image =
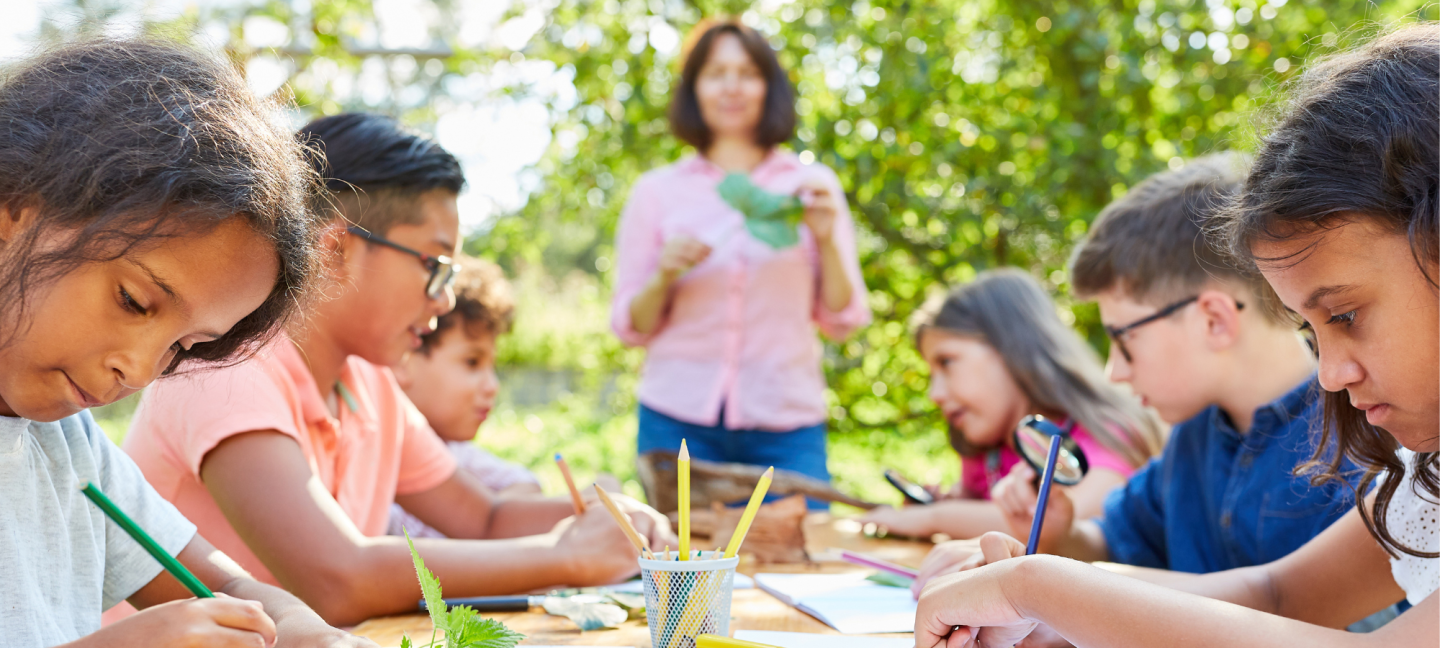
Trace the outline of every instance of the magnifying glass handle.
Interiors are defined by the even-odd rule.
[[[1053,481],[1054,473],[1062,440],[1060,436],[1051,436],[1047,459],[1039,486],[1036,511],[1032,523],[1032,527],[1026,549],[1026,555],[1033,555],[1037,549],[1049,496]]]

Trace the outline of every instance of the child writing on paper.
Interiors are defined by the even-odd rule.
[[[1078,508],[1092,515],[1098,513],[1106,495],[1161,448],[1162,426],[1138,401],[1104,379],[1100,363],[1081,339],[1060,321],[1054,304],[1034,279],[1017,269],[985,271],[971,283],[951,292],[940,305],[923,310],[916,342],[931,371],[930,396],[940,408],[950,428],[951,444],[961,456],[962,474],[954,495],[931,505],[875,509],[860,519],[898,534],[923,537],[939,533],[965,538],[1008,528],[1000,509],[989,501],[991,487],[1009,471],[1024,463],[1012,446],[1012,433],[1026,415],[1038,414],[1075,425],[1072,436],[1086,454],[1091,471],[1070,493]]]
[[[460,241],[457,196],[465,181],[457,160],[437,144],[377,115],[347,114],[318,119],[305,127],[301,136],[326,152],[317,170],[336,194],[321,204],[328,271],[327,298],[249,361],[146,390],[124,446],[159,492],[198,523],[203,533],[261,580],[284,585],[333,623],[356,623],[371,617],[414,610],[421,594],[405,539],[384,534],[395,502],[450,538],[422,538],[415,543],[450,595],[463,596],[510,594],[561,585],[595,585],[619,581],[638,571],[635,550],[603,506],[576,517],[568,499],[497,495],[463,470],[402,391],[388,367],[399,363],[453,306],[453,260]],[[643,504],[616,496],[653,545],[676,544],[666,518]]]
[[[1386,34],[1357,50],[1330,57],[1304,72],[1286,115],[1264,141],[1240,196],[1218,219],[1230,250],[1269,282],[1282,302],[1313,330],[1319,356],[1318,380],[1326,392],[1317,454],[1307,467],[1321,482],[1339,479],[1342,457],[1366,471],[1357,490],[1376,487],[1344,517],[1294,553],[1271,563],[1193,577],[1166,588],[1051,555],[1024,556],[1024,544],[999,533],[981,539],[983,553],[957,573],[932,580],[921,596],[916,621],[915,646],[1011,646],[1041,623],[1073,646],[1207,648],[1211,646],[1264,647],[1434,646],[1440,630],[1440,543],[1435,522],[1440,515],[1440,473],[1436,467],[1440,421],[1440,365],[1437,214],[1440,209],[1440,27],[1426,23]],[[1372,634],[1353,634],[1338,630],[1403,598],[1415,606]]]
[[[1101,318],[1113,337],[1108,368],[1111,379],[1126,383],[1165,419],[1175,424],[1163,454],[1145,466],[1106,499],[1103,518],[1077,518],[1065,488],[1052,489],[1038,550],[1072,558],[1187,573],[1206,573],[1267,563],[1294,552],[1353,507],[1352,490],[1359,476],[1348,462],[1341,469],[1346,478],[1318,486],[1291,470],[1312,454],[1311,427],[1322,409],[1313,356],[1263,277],[1228,264],[1202,228],[1242,187],[1249,160],[1232,153],[1192,159],[1182,168],[1153,175],[1102,211],[1073,255],[1070,275],[1074,294],[1097,299]],[[995,500],[1006,513],[1012,537],[1027,537],[1036,500],[1032,471],[1022,468],[1006,476],[995,488]],[[913,588],[917,596],[930,577],[953,571],[977,550],[973,541],[943,543],[928,555]],[[1129,569],[1124,572],[1164,582],[1182,575]]]
[[[304,201],[318,188],[297,143],[269,123],[265,110],[230,66],[176,45],[145,40],[97,41],[61,46],[8,68],[0,87],[0,246],[0,565],[0,646],[130,647],[374,646],[327,625],[294,596],[254,580],[196,532],[196,528],[149,486],[135,465],[99,429],[87,408],[115,402],[165,375],[238,360],[291,314],[295,301],[307,295],[316,263],[315,228]],[[197,599],[79,492],[79,483],[94,483],[159,544],[219,596]],[[101,612],[126,599],[143,611],[101,630]]]

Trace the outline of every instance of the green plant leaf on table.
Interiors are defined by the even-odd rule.
[[[478,616],[474,609],[464,605],[448,610],[444,601],[439,581],[425,565],[406,530],[405,535],[434,630],[428,646],[436,646],[435,632],[444,631],[445,648],[512,648],[524,639],[524,635],[511,631],[502,622]],[[401,648],[413,648],[409,636],[402,638]]]
[[[744,223],[751,236],[775,249],[796,245],[799,241],[797,228],[805,207],[798,197],[772,193],[757,187],[745,173],[730,173],[718,185],[717,190],[724,201],[744,215]]]
[[[885,572],[877,572],[867,577],[866,580],[885,586],[901,588],[909,588],[915,580],[910,578]]]

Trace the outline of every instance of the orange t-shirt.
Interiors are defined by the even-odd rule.
[[[198,477],[205,455],[227,437],[252,431],[275,430],[297,440],[314,473],[361,532],[369,536],[383,536],[395,495],[422,492],[442,484],[457,468],[447,448],[399,387],[390,371],[351,355],[339,377],[350,397],[337,396],[340,417],[331,416],[300,353],[288,338],[280,337],[247,362],[221,369],[205,370],[161,380],[146,389],[123,446],[153,486],[197,526],[201,535],[264,583],[279,584],[235,532]]]

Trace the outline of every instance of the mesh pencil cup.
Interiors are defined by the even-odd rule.
[[[657,560],[639,559],[645,593],[647,619],[652,639],[652,648],[696,648],[695,636],[701,634],[728,635],[734,576],[740,558],[720,558],[720,552],[704,552],[701,557],[682,562],[675,559],[678,552],[670,552]]]

